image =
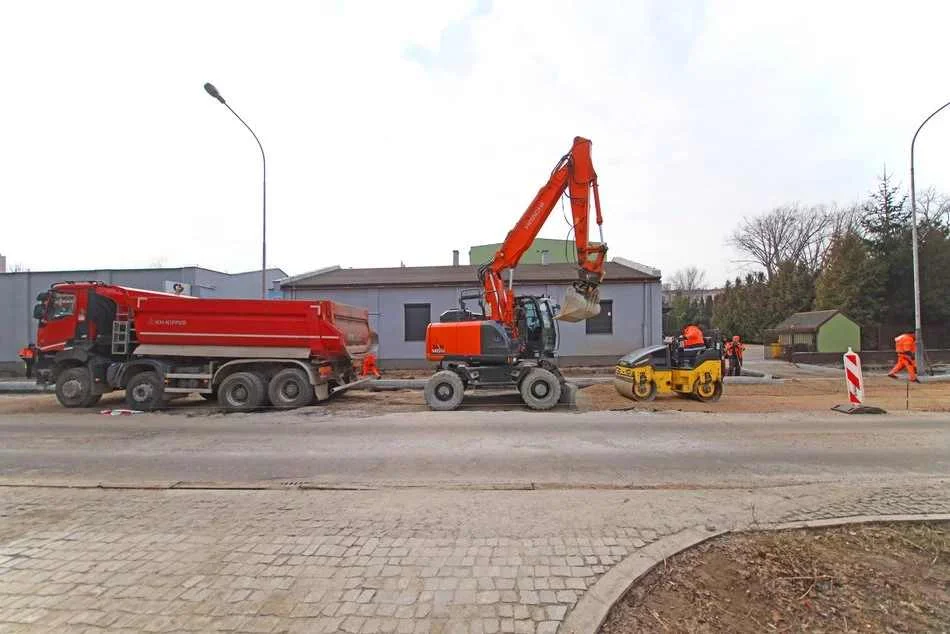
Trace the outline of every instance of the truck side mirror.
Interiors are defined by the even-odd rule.
[[[38,320],[42,320],[45,316],[45,304],[35,304],[33,311],[33,317]]]

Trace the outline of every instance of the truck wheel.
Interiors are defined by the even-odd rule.
[[[311,404],[314,398],[314,390],[306,373],[298,368],[286,368],[274,375],[268,386],[268,396],[272,405],[279,408],[294,408],[303,407]]]
[[[464,397],[464,385],[461,379],[455,372],[448,370],[442,370],[433,375],[427,382],[424,388],[424,397],[429,408],[436,411],[448,411],[457,409],[461,404]]]
[[[263,380],[257,375],[251,372],[238,372],[224,379],[218,388],[218,401],[221,406],[229,410],[246,411],[259,407],[263,402],[265,395],[265,388]]]
[[[129,408],[134,410],[151,411],[162,408],[164,404],[164,383],[162,378],[156,371],[144,371],[133,376],[126,385],[125,401]]]
[[[552,408],[558,403],[561,393],[561,385],[559,379],[551,372],[542,368],[535,368],[528,372],[527,376],[521,381],[520,392],[523,400],[529,408],[537,410],[546,410]]]
[[[57,378],[55,390],[57,398],[62,405],[67,408],[90,407],[99,401],[101,394],[94,394],[91,373],[86,367],[74,367],[61,371]]]

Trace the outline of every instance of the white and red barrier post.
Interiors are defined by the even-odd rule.
[[[860,356],[849,347],[847,351],[843,356],[846,382],[849,396],[850,403],[857,405],[863,404],[864,396],[863,377]]]

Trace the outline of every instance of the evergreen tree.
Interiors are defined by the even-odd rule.
[[[871,260],[864,239],[852,230],[835,238],[829,250],[825,265],[817,281],[816,289],[815,308],[819,310],[835,309],[839,310],[859,324],[868,343],[875,344],[875,335],[881,308],[879,302],[883,287],[883,281],[878,274],[875,263]]]
[[[885,169],[880,179],[877,190],[872,193],[869,199],[862,207],[862,217],[860,223],[872,256],[887,258],[901,247],[901,235],[909,222],[911,213],[906,207],[907,195],[900,196],[898,186],[893,184]]]

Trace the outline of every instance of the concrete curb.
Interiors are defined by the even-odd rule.
[[[355,390],[363,389],[373,391],[404,390],[423,390],[427,379],[379,379],[362,386],[352,388]],[[574,377],[570,376],[566,377],[567,382],[575,385],[580,388],[586,387],[596,384],[608,384],[613,382],[613,375],[608,376]]]
[[[761,385],[762,384],[780,384],[784,383],[784,380],[779,378],[773,378],[772,376],[768,375],[761,377],[742,375],[744,376],[727,376],[723,377],[723,382],[727,384]]]
[[[558,631],[567,634],[596,634],[614,606],[637,581],[666,559],[688,549],[714,538],[729,534],[767,530],[774,531],[801,528],[816,528],[868,523],[918,521],[941,521],[950,520],[950,513],[932,514],[870,515],[814,520],[806,520],[749,527],[739,530],[711,530],[698,527],[689,528],[645,546],[626,558],[607,572],[590,588],[585,592],[574,608],[569,612]]]
[[[0,381],[0,394],[8,393],[13,394],[46,393],[50,393],[54,392],[53,386],[40,386],[31,381]]]

